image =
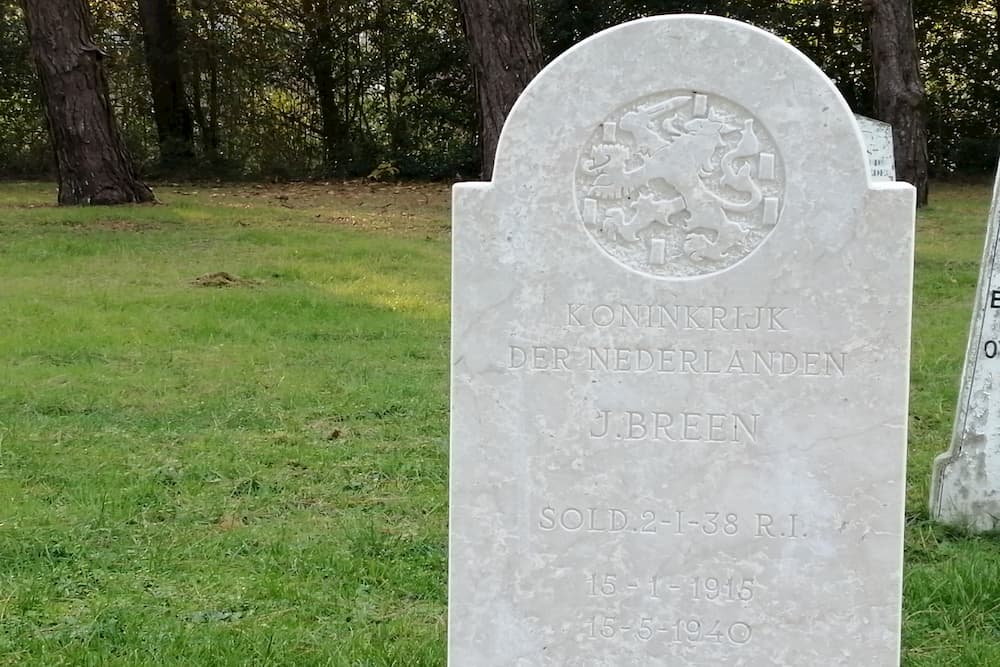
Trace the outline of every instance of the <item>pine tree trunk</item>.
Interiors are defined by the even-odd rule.
[[[59,203],[65,205],[94,204],[118,204],[153,200],[152,191],[137,179],[131,159],[125,147],[114,119],[101,60],[105,55],[92,41],[91,16],[85,0],[22,0],[34,62],[39,75],[49,130],[55,152],[59,183]]]
[[[487,180],[492,177],[493,165],[500,134],[507,115],[517,98],[531,80],[541,69],[543,58],[541,47],[535,29],[534,10],[531,0],[459,0],[465,32],[469,45],[478,101],[480,145],[483,178]]]
[[[870,18],[873,60],[876,84],[876,108],[878,117],[893,126],[897,176],[917,187],[918,206],[926,205],[928,198],[928,164],[925,92],[920,73],[912,0],[866,0],[866,6],[870,12]]]
[[[139,0],[138,5],[147,65],[151,82],[154,116],[157,127],[161,167],[170,172],[187,165],[194,156],[194,138],[192,114],[186,100],[179,52],[180,42],[176,19],[176,0]]]

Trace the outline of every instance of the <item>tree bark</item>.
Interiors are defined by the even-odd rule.
[[[319,104],[325,168],[328,174],[342,176],[346,174],[350,162],[349,133],[344,111],[337,93],[338,82],[333,58],[339,44],[335,34],[333,22],[340,6],[330,0],[302,0],[302,12],[307,21],[308,31],[305,59],[312,76]]]
[[[541,69],[543,57],[535,26],[534,8],[531,0],[459,0],[475,80],[478,103],[479,131],[483,178],[489,180],[492,175],[498,141],[506,117],[518,97],[530,81]]]
[[[104,53],[93,43],[90,12],[85,0],[21,0],[28,29],[32,55],[39,76],[48,126],[55,153],[59,182],[58,202],[63,205],[96,204],[117,204],[153,201],[153,192],[137,179],[132,161],[123,142],[112,112],[102,61]]]
[[[194,156],[194,135],[192,114],[186,99],[180,57],[180,42],[176,16],[176,0],[139,0],[138,5],[147,65],[151,84],[154,113],[158,136],[161,166],[168,172],[187,165]]]
[[[201,142],[204,154],[210,162],[217,163],[222,160],[222,145],[220,128],[221,120],[221,104],[219,94],[219,61],[220,57],[217,40],[218,11],[214,0],[194,0],[191,4],[191,10],[198,27],[196,38],[193,42],[192,67],[192,101],[194,120],[200,132]],[[204,88],[206,81],[208,86],[207,97]]]
[[[928,161],[926,115],[926,96],[920,73],[912,0],[864,0],[869,11],[876,96],[877,117],[893,126],[897,176],[917,187],[917,200],[920,207],[928,201]]]

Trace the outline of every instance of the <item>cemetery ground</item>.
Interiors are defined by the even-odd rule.
[[[0,665],[222,665],[441,666],[445,661],[449,298],[448,186],[346,184],[203,186],[160,184],[162,206],[57,209],[50,184],[6,183],[0,191]],[[908,468],[904,653],[906,667],[1000,665],[1000,537],[967,535],[929,522],[927,500],[932,458],[948,447],[990,197],[985,185],[939,185],[918,223]]]

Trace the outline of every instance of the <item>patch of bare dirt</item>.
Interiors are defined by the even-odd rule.
[[[216,526],[219,530],[226,531],[230,531],[245,527],[247,524],[243,516],[227,514],[220,517],[216,522]]]
[[[192,285],[198,287],[213,287],[217,288],[232,287],[251,287],[257,285],[257,281],[242,278],[224,271],[203,274],[192,281]]]
[[[309,427],[327,441],[336,441],[348,437],[347,429],[340,419],[320,419],[309,424]]]

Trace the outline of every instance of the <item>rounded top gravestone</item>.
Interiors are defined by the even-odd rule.
[[[834,85],[802,54],[767,32],[733,21],[707,16],[669,16],[627,23],[588,39],[553,62],[531,83],[510,113],[499,144],[492,182],[456,185],[453,210],[452,393],[450,499],[449,663],[453,667],[796,666],[895,667],[898,663],[914,189],[906,184],[872,182],[858,124]]]
[[[494,171],[497,187],[517,185],[511,199],[526,206],[572,204],[578,225],[609,257],[642,274],[670,279],[709,276],[734,266],[756,251],[784,218],[842,208],[846,197],[859,209],[867,187],[864,144],[852,113],[830,80],[805,56],[770,33],[727,19],[702,16],[674,16],[645,19],[619,26],[581,43],[557,59],[531,83],[510,114],[501,137]],[[843,219],[811,230],[812,242],[836,244]]]

